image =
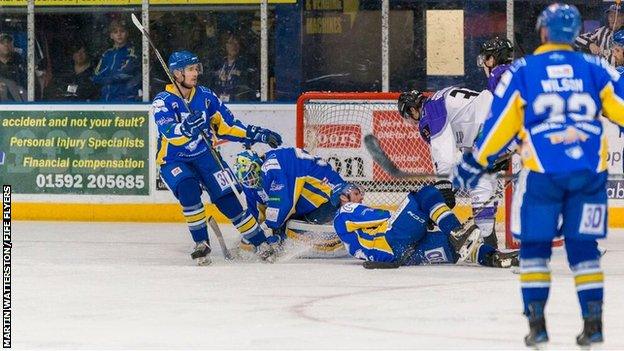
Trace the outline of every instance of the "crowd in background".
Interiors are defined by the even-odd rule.
[[[141,37],[132,24],[127,21],[128,13],[107,16],[99,23],[80,23],[80,16],[68,17],[67,31],[55,29],[47,31],[45,18],[38,24],[42,29],[37,31],[35,46],[35,77],[35,101],[127,103],[143,101],[142,80],[142,64]],[[192,16],[184,23],[175,23],[172,18],[157,12],[153,14],[152,32],[155,40],[160,44],[162,53],[167,57],[167,52],[183,49],[189,49],[198,54],[203,65],[203,74],[200,78],[200,84],[210,87],[223,101],[251,101],[259,99],[259,56],[256,47],[245,47],[241,34],[247,35],[246,41],[257,42],[257,38],[248,39],[250,33],[240,29],[253,24],[252,20],[236,25],[218,27],[223,20],[205,14]],[[26,43],[24,31],[0,28],[0,102],[27,102],[27,70]],[[152,95],[162,90],[169,82],[158,61],[151,54],[150,89]],[[90,31],[81,29],[88,28],[96,32],[100,28],[100,35],[88,36]],[[172,38],[184,38],[179,41]]]
[[[144,101],[141,35],[129,21],[129,12],[95,12],[93,13],[41,14],[35,16],[35,101],[128,103]],[[307,34],[306,17],[333,18],[336,12],[303,11],[302,31],[285,35],[281,30],[281,44],[271,45],[277,41],[277,34],[270,30],[269,89],[292,102],[301,91],[314,90],[374,91],[380,89],[381,59],[375,50],[378,37],[362,35],[362,28],[377,22],[378,11],[361,8],[357,17],[346,17],[341,34]],[[203,72],[198,83],[210,87],[223,101],[259,101],[260,92],[260,20],[258,10],[230,11],[180,11],[150,10],[150,31],[165,59],[175,50],[190,50],[198,55],[203,65]],[[424,70],[427,52],[421,38],[425,36],[420,7],[401,8],[400,3],[393,14],[395,20],[414,21],[412,27],[392,32],[391,42],[400,43],[403,50],[391,50],[390,69],[391,90],[419,89],[433,90],[446,85],[482,86],[483,76],[479,69],[468,67],[464,76],[430,77]],[[0,102],[27,102],[27,41],[24,15],[18,18],[0,15]],[[613,5],[600,5],[599,16],[594,12],[584,23],[586,30],[575,42],[576,49],[604,57],[613,64],[622,64],[614,61],[611,38],[614,30],[622,27],[624,16],[620,11],[617,17]],[[471,65],[481,43],[504,30],[504,8],[492,2],[491,8],[466,10],[466,64]],[[516,18],[514,39],[518,56],[530,53],[533,35],[527,33],[534,25],[534,15]],[[150,53],[148,101],[169,82],[154,54]],[[472,24],[487,20],[491,28],[485,32]],[[292,47],[298,39],[303,49]],[[539,4],[533,10],[542,11]],[[358,40],[358,45],[346,45]]]

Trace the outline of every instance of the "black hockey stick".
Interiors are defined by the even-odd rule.
[[[395,178],[406,179],[448,179],[449,175],[442,174],[420,173],[414,173],[406,172],[398,168],[396,165],[385,152],[382,148],[378,139],[373,134],[369,134],[364,137],[364,143],[367,150],[375,162],[380,165],[383,170],[391,176]]]
[[[181,90],[160,53],[153,42],[148,32],[135,15],[132,12],[131,16],[133,24],[137,27],[148,41],[155,53],[162,67],[170,81],[176,89],[186,108],[189,113],[193,112],[184,98]],[[217,152],[212,145],[212,143],[204,131],[202,129],[201,134],[207,145],[213,157],[219,166],[225,177],[228,178],[230,187],[243,207],[243,209],[246,209],[246,203],[242,200],[241,195],[236,188],[228,175],[230,174],[223,165]],[[228,260],[232,258],[226,246],[221,232],[218,226],[212,217],[208,219],[208,221],[216,236],[223,252],[224,256]]]

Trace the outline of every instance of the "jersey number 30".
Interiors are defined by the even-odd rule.
[[[565,123],[567,114],[571,119],[576,122],[593,120],[596,116],[597,108],[595,103],[591,96],[587,93],[572,93],[567,101],[559,95],[554,93],[545,93],[538,96],[533,103],[533,108],[535,115],[545,114],[548,109],[549,111],[547,122],[556,123]]]

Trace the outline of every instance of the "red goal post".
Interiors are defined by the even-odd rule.
[[[361,183],[367,192],[367,203],[395,210],[409,190],[417,189],[436,180],[409,180],[393,178],[376,165],[364,147],[363,137],[368,134],[373,134],[378,138],[383,149],[401,170],[414,173],[434,173],[428,144],[420,136],[417,127],[404,123],[396,108],[396,102],[400,93],[310,92],[301,95],[297,102],[297,121],[296,138],[297,146],[325,159],[347,180]],[[496,226],[500,241],[505,241],[507,248],[517,247],[512,238],[508,223],[510,216],[512,189],[509,185],[498,200],[497,222]],[[458,196],[455,212],[463,221],[472,214],[469,195],[461,192]],[[498,187],[502,187],[506,184],[501,180]]]

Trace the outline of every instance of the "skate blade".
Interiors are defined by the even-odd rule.
[[[362,266],[366,269],[395,269],[400,267],[398,266],[400,266],[398,262],[382,262],[368,261],[364,261]]]
[[[207,266],[212,264],[212,260],[207,256],[203,257],[202,257],[195,259],[195,260],[198,266]]]

